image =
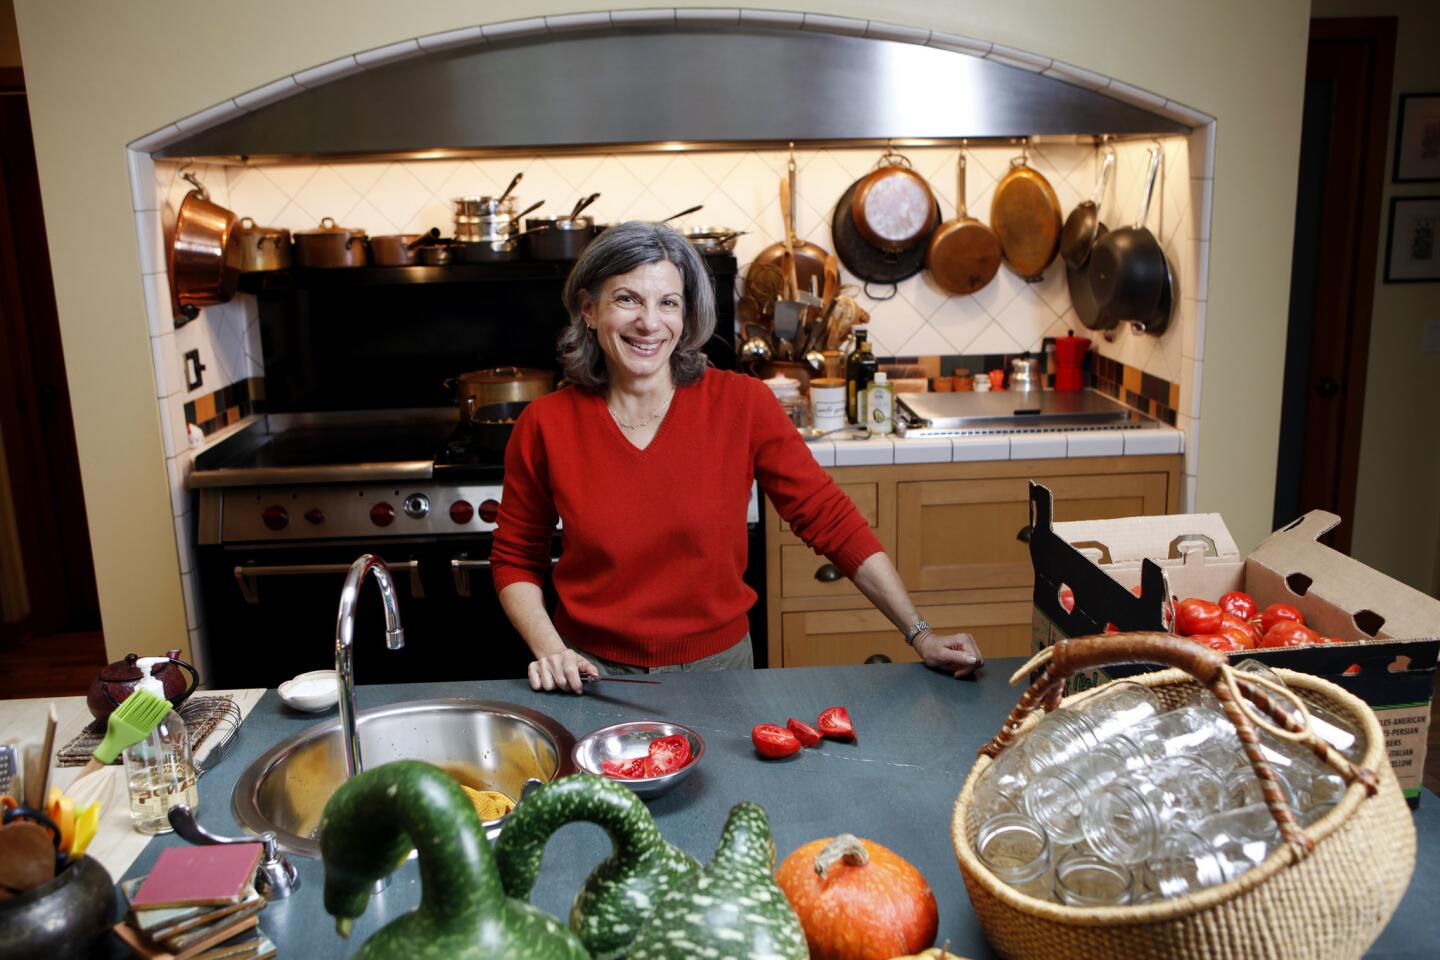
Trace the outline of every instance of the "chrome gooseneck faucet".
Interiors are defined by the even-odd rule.
[[[386,640],[388,649],[395,650],[404,647],[404,638],[393,581],[388,566],[377,556],[365,553],[352,563],[342,588],[336,627],[336,669],[340,686],[339,707],[347,777],[353,777],[363,769],[354,698],[353,637],[355,606],[366,574],[372,572],[381,594],[386,625]]]

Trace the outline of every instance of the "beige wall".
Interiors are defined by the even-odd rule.
[[[1440,317],[1440,284],[1384,284],[1384,259],[1391,197],[1440,194],[1436,183],[1391,183],[1399,94],[1440,91],[1440,59],[1434,47],[1440,35],[1440,6],[1431,0],[1316,0],[1313,13],[1316,17],[1391,16],[1399,17],[1378,256],[1359,477],[1352,553],[1358,559],[1427,592],[1440,595],[1440,431],[1432,419],[1438,407],[1435,384],[1440,383],[1440,354],[1421,352],[1424,321]]]
[[[154,0],[118,4],[105,0],[18,0],[17,13],[24,48],[53,264],[108,647],[156,649],[186,636],[123,148],[124,143],[181,117],[298,69],[420,34],[519,17],[653,3],[547,0],[401,4],[388,0],[224,3],[206,0],[183,9]],[[1060,59],[1168,96],[1219,117],[1206,340],[1202,424],[1244,424],[1200,448],[1199,508],[1223,512],[1243,547],[1269,532],[1279,405],[1278,368],[1283,347],[1308,0],[1185,2],[1178,0],[1123,0],[1077,4],[1069,0],[1013,0],[1008,4],[896,0],[883,6],[886,20],[978,37]],[[877,17],[880,6],[859,0],[770,0],[753,6],[790,8],[860,18]]]

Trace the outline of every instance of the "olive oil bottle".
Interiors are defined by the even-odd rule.
[[[848,357],[846,364],[847,406],[847,418],[850,423],[858,423],[858,398],[872,381],[877,369],[877,362],[869,344],[867,330],[855,330],[855,348]]]

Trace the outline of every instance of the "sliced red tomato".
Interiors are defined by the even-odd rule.
[[[787,721],[787,727],[804,747],[811,747],[821,741],[822,735],[816,727],[791,716]]]
[[[648,759],[645,755],[621,760],[605,760],[602,764],[602,773],[608,777],[622,779],[641,779],[650,776]]]
[[[841,706],[833,706],[822,711],[817,721],[817,726],[823,735],[832,739],[851,740],[856,739],[853,724],[845,707]]]
[[[662,776],[680,769],[690,762],[692,753],[689,741],[685,736],[678,734],[656,739],[649,744],[648,764],[650,776]]]
[[[1259,643],[1260,648],[1296,647],[1318,643],[1318,635],[1312,630],[1302,624],[1284,620],[1279,620],[1265,634]]]
[[[1287,621],[1305,625],[1304,615],[1294,606],[1282,603],[1277,603],[1269,606],[1261,613],[1260,618],[1262,635],[1267,635],[1276,623],[1282,621]]]
[[[788,729],[772,723],[761,723],[752,728],[752,742],[757,752],[763,757],[774,759],[789,756],[801,750],[801,741]]]
[[[1175,626],[1178,633],[1183,636],[1202,635],[1213,634],[1220,626],[1225,613],[1218,604],[1200,598],[1190,597],[1181,601],[1178,607]]]
[[[1220,596],[1219,605],[1224,612],[1242,621],[1248,621],[1256,617],[1258,609],[1256,602],[1249,594],[1241,591],[1233,591]]]

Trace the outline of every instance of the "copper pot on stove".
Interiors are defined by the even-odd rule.
[[[554,374],[548,370],[510,366],[502,366],[463,373],[446,381],[446,386],[455,392],[462,426],[469,424],[477,408],[500,403],[527,402],[554,391]]]
[[[141,668],[136,664],[140,657],[132,652],[122,660],[107,665],[92,679],[87,696],[87,705],[97,721],[105,722],[116,707],[133,692],[143,676]],[[193,666],[179,658],[179,649],[167,650],[163,657],[167,662],[153,665],[150,670],[151,675],[163,684],[166,698],[176,707],[192,694],[198,683],[198,674]],[[182,670],[190,673],[188,680]]]

